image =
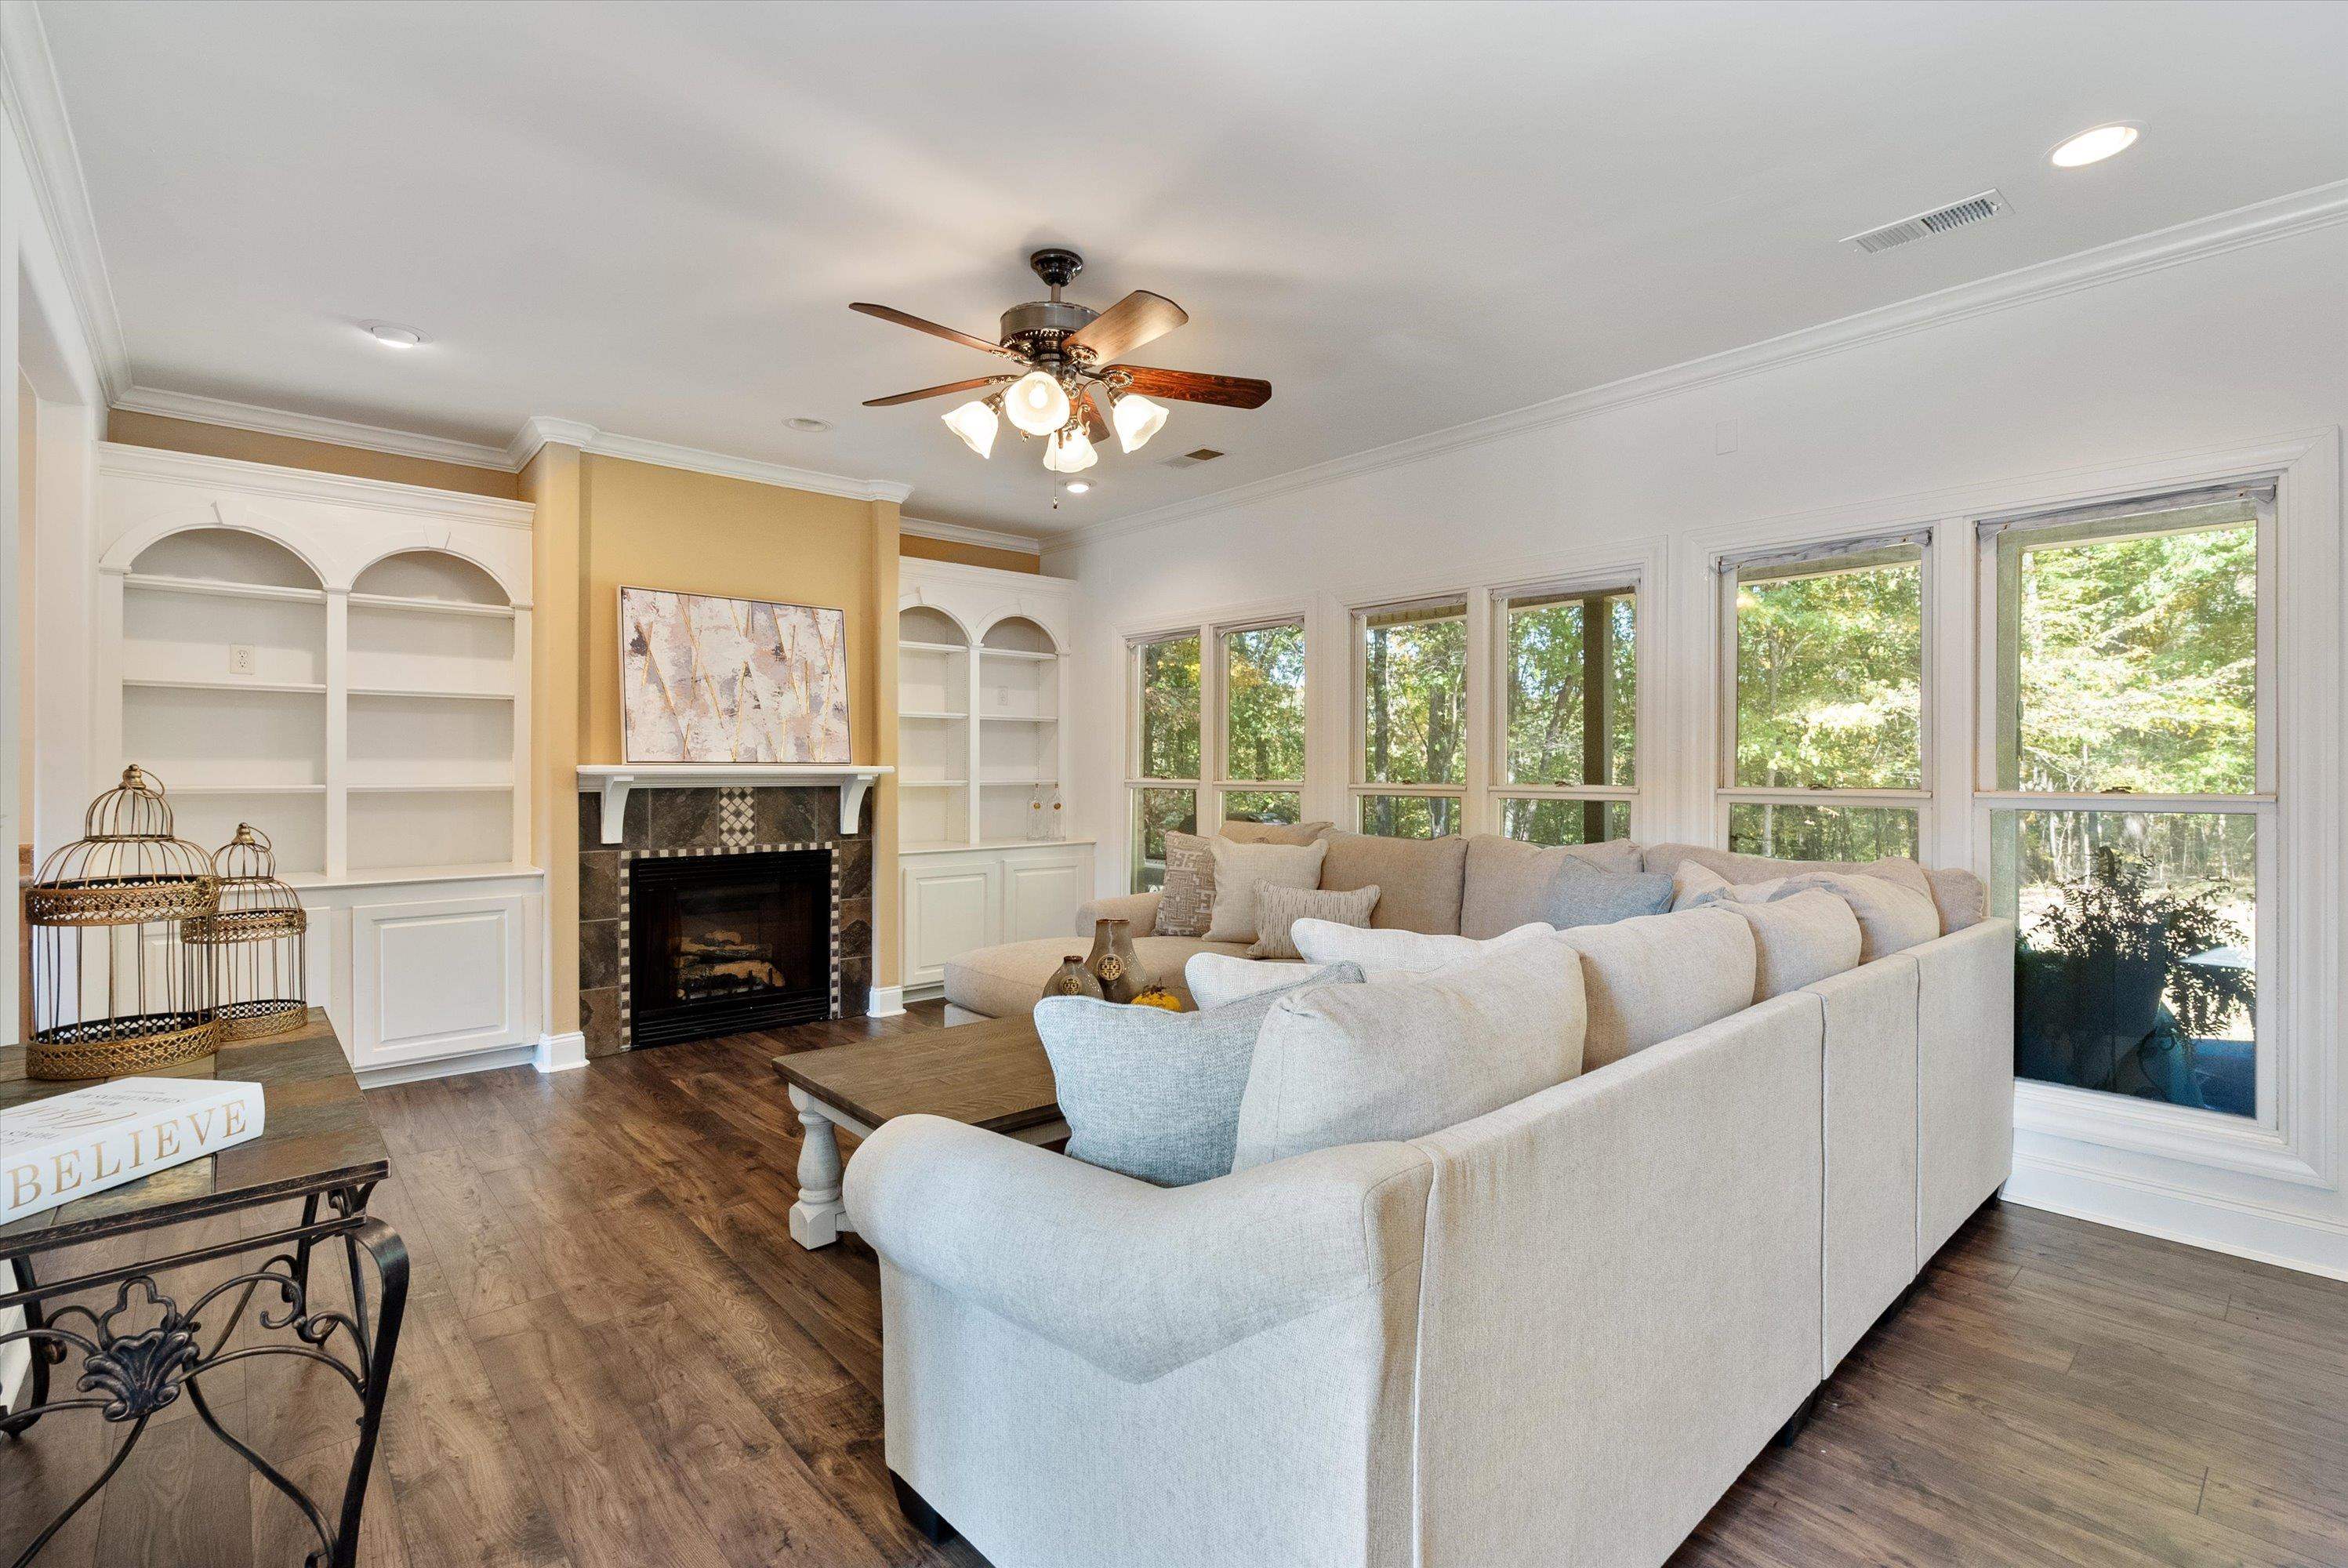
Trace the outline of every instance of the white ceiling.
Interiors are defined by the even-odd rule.
[[[908,514],[1041,535],[1223,489],[2348,176],[2348,5],[1965,4],[1288,5],[48,4],[41,6],[137,384],[501,446],[529,415],[807,469],[913,484]],[[1041,242],[1068,242],[1088,258],[1073,296],[1099,307],[1135,286],[1172,295],[1192,322],[1133,357],[1153,365],[1270,378],[1274,399],[1253,414],[1185,405],[1144,455],[1103,457],[1093,493],[1056,514],[1033,447],[979,462],[935,418],[951,402],[865,410],[859,400],[987,371],[986,358],[847,311],[873,299],[990,337],[1003,307],[1042,293],[1023,258]],[[2013,208],[1992,224],[1868,258],[1838,238],[1995,185]],[[2117,118],[2144,123],[2141,145],[2107,165],[2058,173],[2044,155],[2065,135]],[[413,325],[433,343],[403,356],[360,335],[366,318]],[[1159,460],[1203,443],[1231,456],[1179,472]],[[832,421],[824,436],[787,431],[792,415]]]

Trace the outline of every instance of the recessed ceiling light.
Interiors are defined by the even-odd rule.
[[[427,340],[415,329],[393,324],[377,322],[366,324],[365,329],[376,341],[386,346],[402,349],[410,348],[423,345]]]
[[[785,424],[788,428],[800,433],[824,433],[833,428],[829,421],[808,417],[798,417],[786,419]]]
[[[1079,495],[1087,493],[1092,487],[1088,481],[1077,480],[1069,481],[1062,487],[1067,493]]]
[[[2086,166],[2107,159],[2129,148],[2139,139],[2139,129],[2134,124],[2122,122],[2097,127],[2074,136],[2055,147],[2049,155],[2051,162],[2057,168],[2068,169]]]

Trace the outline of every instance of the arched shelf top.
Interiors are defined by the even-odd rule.
[[[152,540],[126,562],[126,571],[139,575],[252,586],[320,591],[324,585],[322,574],[293,546],[266,533],[213,521],[180,529]]]
[[[901,606],[899,614],[899,636],[902,642],[968,647],[975,642],[961,619],[949,611],[933,605],[914,603]]]
[[[983,628],[979,640],[983,649],[993,652],[1030,655],[1058,655],[1063,652],[1058,640],[1044,624],[1025,614],[1014,612],[998,616]]]
[[[473,606],[509,607],[513,601],[495,573],[469,556],[443,547],[411,546],[379,555],[355,574],[351,586],[353,593]]]

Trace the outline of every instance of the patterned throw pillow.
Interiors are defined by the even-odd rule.
[[[1247,955],[1252,959],[1301,959],[1291,931],[1296,920],[1311,918],[1354,928],[1367,927],[1381,890],[1375,884],[1351,891],[1330,891],[1265,884],[1259,887],[1256,908],[1257,939]]]
[[[1154,927],[1155,934],[1197,938],[1205,936],[1210,925],[1215,887],[1213,857],[1209,838],[1175,830],[1165,834],[1166,873]]]

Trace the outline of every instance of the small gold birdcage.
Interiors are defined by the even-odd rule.
[[[218,891],[216,913],[182,921],[182,941],[212,956],[215,1006],[226,1040],[252,1039],[299,1029],[306,1020],[306,914],[293,887],[278,878],[271,840],[249,823],[240,823],[232,840],[211,857]]]
[[[35,1033],[27,1043],[26,1076],[46,1080],[92,1078],[151,1070],[212,1054],[221,1038],[210,954],[184,944],[182,923],[217,912],[217,888],[210,858],[200,847],[175,837],[163,785],[135,764],[126,768],[119,786],[98,796],[86,813],[85,836],[49,855],[26,892],[25,911],[32,939]]]

